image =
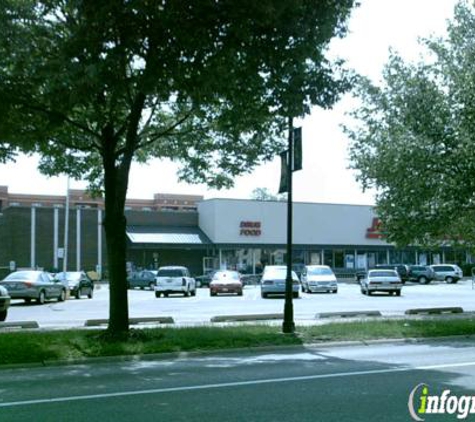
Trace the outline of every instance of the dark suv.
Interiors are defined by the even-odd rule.
[[[409,280],[409,269],[408,265],[402,264],[379,264],[375,266],[375,269],[389,269],[396,270],[398,273],[400,277],[402,282],[404,283]]]
[[[434,279],[435,275],[433,270],[429,266],[417,265],[409,265],[409,281],[419,282],[421,284],[428,284]]]

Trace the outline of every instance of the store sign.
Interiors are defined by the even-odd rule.
[[[241,221],[240,224],[240,235],[243,236],[259,236],[262,234],[261,227],[261,222],[259,221]]]
[[[382,229],[382,224],[379,218],[373,218],[371,227],[367,229],[366,234],[366,238],[375,239],[381,239],[385,237],[385,234]]]

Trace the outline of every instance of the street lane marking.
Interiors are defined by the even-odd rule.
[[[431,365],[414,367],[391,368],[387,369],[359,371],[325,374],[291,377],[245,381],[211,384],[206,384],[191,386],[173,387],[121,392],[86,395],[29,400],[0,403],[0,408],[39,404],[47,404],[56,403],[120,397],[164,393],[200,390],[214,389],[257,385],[300,381],[324,379],[350,377],[354,376],[399,373],[421,370],[428,370],[458,368],[464,367],[475,366],[475,362],[464,362],[460,363]]]

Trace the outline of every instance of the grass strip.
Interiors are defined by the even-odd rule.
[[[105,330],[98,331],[80,330],[12,332],[0,333],[0,365],[5,364],[40,363],[46,361],[68,361],[94,357],[141,355],[172,352],[208,351],[225,349],[289,345],[298,345],[321,342],[402,338],[419,338],[458,335],[475,335],[475,318],[435,318],[420,320],[406,319],[331,323],[317,326],[297,326],[297,335],[282,335],[280,326],[272,325],[248,325],[225,327],[150,328],[132,329],[126,338],[119,339],[110,337]]]

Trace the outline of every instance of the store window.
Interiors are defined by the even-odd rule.
[[[309,263],[312,265],[322,265],[322,255],[321,251],[314,251],[310,252],[310,259]]]
[[[333,251],[329,250],[325,250],[324,253],[324,265],[326,265],[332,267],[333,267]]]
[[[378,251],[377,253],[376,251],[377,264],[386,264],[388,263],[387,258],[387,251]]]

